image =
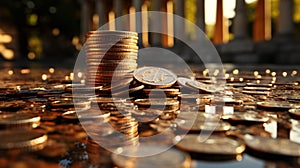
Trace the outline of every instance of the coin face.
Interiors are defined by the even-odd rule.
[[[240,141],[232,139],[227,137],[215,136],[211,136],[207,139],[203,140],[201,140],[199,135],[193,134],[188,134],[180,138],[176,137],[174,140],[176,147],[185,151],[196,153],[209,154],[231,155],[235,155],[240,154],[245,151],[245,145]]]
[[[140,82],[144,84],[158,88],[164,88],[172,86],[176,81],[177,77],[174,73],[164,68],[145,66],[147,67],[142,67],[135,70],[133,74],[135,79]]]
[[[300,155],[300,145],[291,141],[288,139],[281,139],[283,138],[276,139],[257,136],[246,135],[244,139],[247,146],[253,150],[260,152],[278,155],[281,155],[295,157],[299,157]]]

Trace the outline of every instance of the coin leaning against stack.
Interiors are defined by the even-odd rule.
[[[108,87],[112,86],[116,82],[124,81],[128,80],[132,80],[132,75],[133,71],[138,67],[136,62],[138,53],[138,48],[137,44],[138,40],[138,33],[134,32],[126,31],[118,31],[100,30],[95,31],[90,31],[86,36],[85,51],[86,49],[86,64],[87,66],[86,83],[87,86],[103,86]]]

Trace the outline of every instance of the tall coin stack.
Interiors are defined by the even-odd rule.
[[[95,31],[90,31],[86,36],[86,61],[87,65],[86,84],[88,86],[101,86],[104,88],[101,96],[106,97],[111,97],[112,86],[122,83],[125,85],[131,83],[133,74],[132,76],[133,71],[137,68],[137,62],[138,48],[137,44],[138,40],[138,33],[134,32],[124,31],[118,31],[99,30]]]
[[[133,81],[133,72],[137,67],[137,62],[138,48],[137,44],[138,40],[138,35],[136,32],[120,31],[96,30],[98,31],[90,31],[86,36],[86,63],[87,67],[86,78],[86,86],[89,87],[94,88],[99,91],[96,99],[91,100],[91,109],[88,111],[93,115],[100,112],[101,114],[109,113],[108,121],[95,128],[93,134],[94,135],[93,140],[101,144],[110,149],[115,149],[122,146],[133,145],[137,145],[139,140],[138,131],[138,122],[133,118],[132,118],[130,113],[126,113],[122,107],[120,110],[118,105],[123,104],[122,99],[115,99],[115,93],[127,91],[131,82]],[[91,125],[96,125],[95,123]]]

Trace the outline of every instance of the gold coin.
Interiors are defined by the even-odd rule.
[[[30,130],[6,130],[4,131],[0,131],[0,149],[4,150],[13,149],[35,150],[39,150],[43,148],[44,147],[47,140],[47,135],[43,134],[45,133],[40,133]]]
[[[40,116],[34,114],[22,113],[15,113],[11,114],[0,114],[0,128],[11,128],[18,127],[23,128],[21,127],[35,128],[40,125]]]
[[[156,67],[147,66],[136,69],[134,72],[134,78],[141,83],[158,88],[164,88],[172,86],[176,81],[177,77],[174,73],[164,68]]]
[[[248,147],[255,151],[260,152],[277,155],[289,156],[294,157],[299,157],[300,155],[300,145],[287,139],[280,138],[276,139],[257,136],[246,135],[244,139],[247,146]]]
[[[256,103],[258,108],[274,109],[283,110],[288,110],[292,108],[292,105],[290,103],[281,101],[266,101],[264,102],[258,102]]]
[[[190,167],[191,163],[191,159],[189,155],[179,150],[172,148],[162,152],[161,153],[162,149],[166,148],[165,146],[149,145],[145,145],[141,146],[138,146],[134,148],[132,147],[123,147],[119,150],[115,151],[112,155],[112,159],[114,163],[115,164],[119,167],[124,168],[128,167],[128,165],[131,165],[131,167],[142,168],[146,167],[149,168],[160,168],[164,167],[181,168],[186,168]],[[155,155],[151,154],[155,152]],[[170,158],[172,158],[172,161],[170,161]]]
[[[176,147],[185,151],[196,153],[222,155],[235,155],[243,153],[245,149],[245,144],[244,144],[240,141],[232,139],[227,137],[215,136],[210,136],[206,139],[201,140],[199,135],[195,134],[188,134],[180,138],[176,137],[174,140]]]
[[[219,91],[221,90],[213,85],[207,84],[194,80],[188,80],[186,84],[191,87],[196,88],[194,89],[198,89],[205,92],[212,93]]]

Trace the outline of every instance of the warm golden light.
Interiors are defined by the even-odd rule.
[[[54,28],[52,31],[53,36],[58,36],[60,34],[60,30],[58,28]]]
[[[265,73],[268,74],[272,73],[271,72],[271,70],[270,69],[266,69]]]
[[[282,76],[285,77],[289,74],[286,72],[282,72]]]
[[[258,76],[259,74],[259,72],[257,71],[255,71],[253,72],[254,76]]]
[[[276,72],[272,72],[271,74],[273,77],[276,76]]]
[[[70,74],[70,80],[73,80],[74,78],[74,73],[72,71]]]
[[[32,60],[36,58],[36,54],[33,52],[29,52],[27,56],[28,58],[28,59]]]
[[[75,45],[79,44],[80,41],[78,36],[74,36],[72,39],[72,44]]]
[[[94,14],[92,18],[93,22],[94,29],[97,29],[99,26],[99,15],[98,14]]]
[[[11,43],[12,41],[12,36],[11,36],[7,34],[0,34],[0,43]]]
[[[29,74],[31,72],[30,69],[26,68],[22,69],[20,71],[21,74]]]
[[[296,76],[298,72],[295,70],[293,70],[291,74],[291,76]]]
[[[1,52],[3,56],[6,60],[12,60],[14,57],[14,51],[10,49],[6,49]]]
[[[8,75],[10,75],[10,76],[14,74],[14,71],[12,70],[8,70]]]
[[[109,30],[115,30],[116,28],[115,23],[114,19],[115,21],[115,15],[114,11],[110,11],[108,15],[109,25]]]
[[[82,72],[78,72],[77,74],[78,78],[82,78],[83,77],[83,73]]]
[[[238,69],[234,69],[233,72],[234,75],[238,75],[239,74],[239,70]]]
[[[148,12],[148,7],[147,3],[144,3],[141,8],[142,14],[142,33],[143,31],[142,36],[142,43],[144,47],[148,47],[149,45],[148,27],[148,15],[147,10]]]
[[[174,24],[173,15],[172,16],[173,12],[173,3],[172,1],[168,1],[167,4],[167,45],[168,47],[172,47],[174,44],[174,37],[173,39],[174,33],[174,26],[173,28]]]
[[[129,25],[130,31],[136,31],[136,19],[135,8],[134,7],[130,7],[129,12],[130,16],[129,20],[130,24]]]
[[[225,75],[226,80],[227,79],[228,79],[230,75],[227,73]]]
[[[42,74],[42,80],[45,80],[43,81],[47,80],[48,76],[47,78],[47,74]]]
[[[48,72],[49,70],[49,73],[53,74],[55,71],[55,69],[53,68],[49,68]]]

